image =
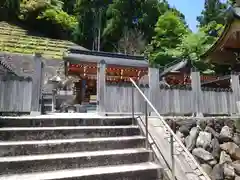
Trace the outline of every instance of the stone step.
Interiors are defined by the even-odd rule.
[[[0,174],[9,174],[37,172],[52,171],[57,170],[82,168],[104,166],[139,163],[148,162],[150,155],[151,151],[142,148],[135,149],[113,150],[100,151],[84,152],[64,153],[58,154],[34,155],[23,156],[7,157],[0,157]]]
[[[4,128],[0,128],[0,140],[5,141],[9,141],[30,140],[34,140],[55,139],[70,139],[83,138],[104,137],[112,137],[127,136],[131,136],[140,135],[140,130],[138,126],[134,126],[130,125],[131,126],[75,126],[53,127],[28,127]]]
[[[159,177],[161,177],[161,172],[162,170],[160,166],[150,162],[145,162],[147,163],[144,163],[124,165],[108,166],[89,168],[74,169],[60,170],[46,172],[36,173],[31,173],[18,175],[14,175],[0,176],[0,180],[79,180],[77,179],[86,180],[141,180],[159,180]]]
[[[0,157],[24,155],[45,154],[56,153],[75,152],[107,150],[114,149],[138,148],[144,147],[145,141],[145,137],[141,136],[123,136],[121,137],[110,137],[92,138],[70,139],[62,139],[52,140],[30,141],[10,141],[0,142]]]
[[[0,127],[46,127],[65,126],[115,126],[132,125],[132,118],[118,117],[114,117],[94,118],[80,118],[75,116],[71,117],[68,118],[63,115],[62,117],[60,116],[57,117],[53,116],[32,117],[26,117],[28,116],[22,117],[4,117],[0,118]]]

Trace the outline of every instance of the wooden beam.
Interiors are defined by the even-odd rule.
[[[98,63],[97,72],[97,109],[98,113],[106,112],[105,111],[105,100],[106,96],[105,98],[106,90],[106,72],[105,74],[106,66],[106,62],[103,60]]]
[[[40,112],[41,110],[40,98],[41,99],[42,99],[42,95],[43,79],[44,79],[43,76],[44,76],[43,69],[44,68],[43,65],[42,58],[41,54],[35,54],[33,58],[34,60],[35,68],[34,66],[34,71],[32,75],[33,82],[32,87],[32,104],[31,102],[32,109],[30,110]]]
[[[234,99],[233,103],[235,104],[233,104],[235,108],[235,111],[233,112],[230,113],[235,113],[239,112],[237,110],[236,102],[239,101],[240,101],[240,88],[239,79],[239,75],[237,74],[232,74],[231,77],[231,86],[233,93]]]
[[[226,75],[224,76],[216,78],[218,79],[206,81],[200,84],[203,85],[219,82],[217,81],[220,81],[229,79],[232,77],[230,75]]]
[[[201,81],[200,72],[191,72],[191,82],[193,101],[192,103],[193,107],[193,113],[202,113],[203,109],[202,108],[203,102],[202,98]]]
[[[158,102],[156,101],[158,101],[156,97],[158,94],[159,96],[159,90],[160,92],[159,85],[159,69],[157,68],[149,68],[148,72],[149,84],[149,93],[148,95],[150,100],[155,107],[156,107],[156,106]],[[152,112],[152,109],[151,110]]]
[[[139,60],[141,61],[145,59],[145,57],[143,56],[137,56],[125,54],[118,53],[114,53],[99,51],[94,51],[84,50],[80,48],[76,47],[72,47],[67,51],[71,54],[75,54],[88,55],[100,57],[101,59],[105,59],[106,57],[115,58],[128,59],[135,60]],[[67,57],[67,55],[64,56]]]
[[[117,58],[108,57],[104,57],[91,55],[77,54],[67,54],[69,55],[64,58],[67,62],[68,61],[73,64],[88,63],[100,63],[100,62],[103,58],[105,62],[108,65],[117,65],[121,66],[138,67],[147,67],[149,66],[147,61],[143,60],[139,60],[129,59],[121,58],[115,57]]]

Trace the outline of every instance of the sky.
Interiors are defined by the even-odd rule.
[[[176,9],[177,9],[185,15],[185,18],[187,22],[188,23],[191,30],[195,32],[197,31],[197,27],[196,27],[198,23],[196,19],[201,13],[202,10],[204,6],[204,0],[168,0],[169,4],[172,6],[176,7]]]

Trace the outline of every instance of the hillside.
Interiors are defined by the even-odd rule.
[[[48,59],[62,59],[63,53],[65,51],[70,47],[72,46],[76,46],[77,45],[69,41],[59,40],[53,39],[37,36],[32,35],[29,31],[18,26],[2,21],[0,23],[0,51],[3,52],[12,53],[31,54],[38,53],[42,53],[43,57],[47,58]]]

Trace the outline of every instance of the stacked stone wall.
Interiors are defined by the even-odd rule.
[[[199,119],[195,118],[180,118],[170,117],[172,118],[165,118],[171,127],[174,121],[175,122],[176,132],[177,136],[180,138],[187,148],[197,160],[205,172],[210,176],[212,180],[240,180],[240,131],[237,127],[238,118],[223,117],[215,118],[203,118]]]

